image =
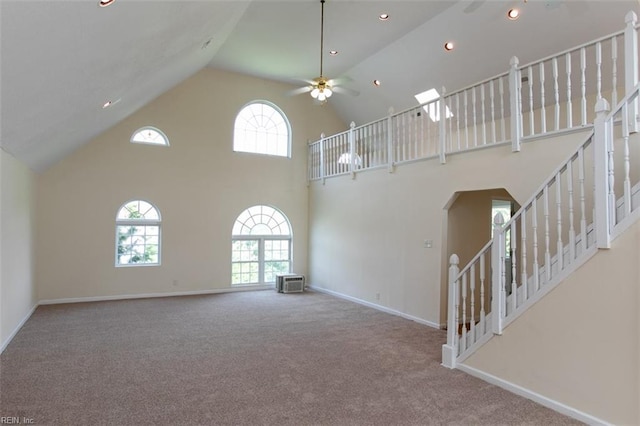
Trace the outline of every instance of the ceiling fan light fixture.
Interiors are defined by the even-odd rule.
[[[327,98],[331,97],[333,93],[333,91],[328,87],[327,87],[322,91],[326,97]]]
[[[310,94],[314,99],[317,99],[319,96],[320,92],[321,92],[319,88],[318,89],[317,87],[313,89]]]

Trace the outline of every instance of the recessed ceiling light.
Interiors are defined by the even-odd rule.
[[[451,41],[447,41],[449,42],[445,42],[444,47],[444,48],[446,51],[450,51],[454,49],[454,43]]]
[[[113,102],[112,101],[108,101],[104,103],[102,107],[103,109],[107,108],[113,104]]]
[[[338,55],[338,51],[336,50],[330,50],[329,53],[331,56],[335,56]]]
[[[390,16],[390,15],[386,13],[383,13],[379,15],[379,20],[384,21],[388,20]]]
[[[99,3],[98,3],[100,7],[105,7],[111,5],[116,0],[99,0]]]
[[[381,85],[381,81],[377,79],[375,79],[374,78],[373,83],[375,86],[379,86]]]
[[[515,8],[512,8],[514,9],[510,9],[507,13],[507,16],[509,20],[516,20],[519,18],[520,14],[520,13],[519,9]]]

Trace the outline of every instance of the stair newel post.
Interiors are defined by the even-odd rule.
[[[389,173],[393,173],[395,161],[393,145],[393,120],[394,108],[392,107],[388,109],[387,126],[387,153],[388,169]]]
[[[440,164],[446,164],[445,150],[446,152],[446,136],[447,138],[446,129],[446,111],[445,96],[446,90],[443,85],[440,99],[438,103],[439,109],[439,118],[440,116],[439,125],[439,156]]]
[[[352,179],[355,179],[356,171],[355,173],[356,167],[356,160],[355,137],[354,132],[355,126],[355,122],[352,121],[350,124],[350,128],[348,136],[349,140],[350,156],[350,171]]]
[[[626,14],[625,19],[626,26],[624,36],[625,62],[625,94],[631,93],[635,88],[639,80],[638,73],[638,34],[636,27],[638,18],[635,12],[631,11]],[[636,98],[630,106],[628,113],[628,125],[630,133],[635,133],[639,131],[638,120],[638,99]]]
[[[326,180],[325,174],[324,153],[324,144],[325,134],[321,132],[319,144],[320,148],[320,176],[319,176],[322,181],[323,185],[325,184]]]
[[[595,110],[596,116],[594,123],[594,131],[595,195],[594,193],[596,238],[597,247],[601,249],[606,249],[610,248],[610,241],[611,217],[616,213],[609,210],[609,183],[610,179],[609,168],[609,161],[611,142],[611,133],[608,128],[610,124],[606,119],[609,109],[609,105],[605,98],[601,98],[597,101]]]
[[[493,239],[491,257],[491,265],[492,271],[491,280],[492,296],[491,294],[492,309],[492,330],[494,334],[502,335],[503,321],[506,312],[505,265],[505,257],[504,218],[498,211],[494,218]]]
[[[515,56],[513,56],[510,61],[509,82],[511,116],[511,129],[512,151],[518,153],[521,149],[521,145],[520,141],[521,135],[521,123],[522,119],[521,112],[521,97],[520,93],[521,83],[521,73],[518,67],[519,63],[519,59]]]
[[[448,276],[448,308],[447,331],[447,344],[442,346],[442,357],[444,366],[450,368],[456,368],[456,360],[458,353],[458,341],[459,303],[458,298],[459,292],[458,285],[459,281],[458,277],[459,273],[459,259],[456,254],[452,254],[450,258],[450,264]]]

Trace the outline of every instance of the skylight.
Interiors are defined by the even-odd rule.
[[[441,97],[439,93],[435,88],[433,88],[420,93],[414,96],[421,105],[424,104],[423,109],[426,111],[433,122],[439,121],[440,117],[440,101],[431,102]],[[445,106],[446,110],[446,118],[450,118],[454,116],[453,115],[450,110],[448,106]]]

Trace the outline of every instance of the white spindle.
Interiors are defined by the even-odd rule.
[[[562,193],[561,178],[561,174],[562,173],[558,172],[555,179],[556,183],[556,195],[557,235],[557,252],[556,256],[557,260],[557,271],[560,272],[564,268],[564,264],[563,257],[564,247],[562,239]]]
[[[560,108],[559,83],[558,79],[559,79],[557,58],[555,56],[552,60],[552,68],[554,84],[554,101],[555,99],[554,108],[554,130],[559,130],[560,126],[559,122],[560,116]]]
[[[584,126],[587,124],[587,111],[586,88],[586,50],[583,46],[580,50],[581,82],[581,125]]]
[[[609,111],[609,104],[604,98],[600,98],[596,103],[596,118],[594,122],[594,205],[594,222],[596,230],[596,242],[598,248],[610,248],[611,238],[610,230],[612,218],[615,218],[615,211],[611,212],[609,202],[610,190],[609,186],[611,183],[609,172],[609,163],[611,151],[609,142],[610,134],[607,130],[608,125],[606,118]]]
[[[539,272],[538,249],[538,230],[537,203],[537,199],[534,199],[532,203],[532,216],[533,252],[533,287],[535,291],[538,291],[540,287],[539,276],[540,272]]]
[[[602,98],[602,89],[601,91],[602,85],[602,51],[601,42],[597,42],[596,45],[596,91],[597,99]]]
[[[631,213],[632,204],[631,195],[630,166],[629,136],[628,115],[628,103],[624,102],[622,109],[622,135],[624,146],[623,156],[624,168],[624,185],[623,189],[624,203],[624,218],[627,218]]]
[[[625,16],[625,22],[626,24],[624,36],[624,45],[625,89],[624,93],[628,94],[632,92],[636,86],[639,80],[639,64],[638,43],[637,14],[633,11],[629,11]],[[630,126],[630,132],[635,133],[639,131],[639,123],[637,119],[638,115],[639,101],[636,97],[632,102],[628,109],[629,117],[628,125]]]
[[[458,337],[459,307],[459,291],[458,286],[459,281],[458,277],[459,273],[459,257],[453,253],[450,258],[450,264],[448,278],[448,309],[447,332],[447,344],[443,349],[443,364],[449,368],[454,368],[456,359],[459,353],[458,349],[459,345]]]
[[[549,283],[551,276],[551,266],[550,243],[550,237],[549,214],[549,207],[548,190],[548,186],[545,186],[543,190],[543,212],[545,224],[545,228],[544,232],[545,238],[545,275],[546,279],[545,283]]]
[[[539,67],[540,86],[541,104],[541,133],[544,134],[546,133],[546,119],[545,96],[545,77],[544,62],[540,62]]]
[[[461,353],[465,351],[467,346],[467,338],[466,313],[467,307],[466,309],[467,291],[467,273],[462,274],[462,289],[461,293],[462,297],[462,307],[461,311],[462,315],[461,327],[462,325],[461,343],[460,348],[461,346]]]
[[[566,128],[570,130],[573,126],[572,121],[572,102],[571,79],[571,75],[572,71],[571,66],[571,54],[567,53],[565,56],[566,60],[565,65],[566,69],[567,83],[566,81],[567,87],[567,115]]]
[[[527,268],[527,246],[526,217],[527,209],[524,209],[520,217],[521,237],[520,252],[521,250],[521,284],[523,295],[523,301],[526,301],[528,297],[528,291]]]
[[[517,307],[517,288],[518,290],[517,281],[517,242],[516,225],[516,221],[512,220],[510,227],[510,247],[505,247],[505,253],[510,250],[511,268],[511,286],[512,308],[514,312]]]
[[[574,219],[573,180],[573,158],[567,163],[567,172],[566,170],[567,178],[568,204],[569,210],[569,258],[567,263],[572,263],[576,256],[575,237]]]
[[[474,343],[476,339],[475,324],[475,263],[471,265],[470,272],[470,317],[469,322],[470,320],[470,325],[469,332],[470,336],[469,338],[471,343]]]
[[[615,176],[614,172],[615,168],[614,155],[614,144],[612,134],[607,137],[608,147],[608,163],[607,167],[608,175],[608,204],[611,223],[610,227],[612,227],[618,222],[617,215],[616,203],[615,188]],[[611,133],[611,127],[608,128],[608,133]]]
[[[528,68],[528,78],[529,100],[529,135],[535,135],[535,115],[534,110],[533,87],[533,67],[530,65]]]
[[[497,142],[496,133],[495,110],[495,89],[494,80],[490,80],[490,95],[491,117],[491,125],[492,143],[496,143]]]
[[[581,247],[581,252],[584,253],[587,248],[587,235],[586,212],[585,176],[584,148],[580,147],[578,151],[578,177],[580,193],[580,208],[581,212],[580,223]]]
[[[482,141],[483,145],[487,145],[486,126],[485,101],[485,84],[482,84],[480,87],[481,108],[482,126]]]
[[[457,137],[457,145],[458,151],[461,151],[461,142],[460,121],[460,102],[459,93],[460,92],[456,93],[456,115]]]
[[[501,117],[501,141],[506,141],[506,124],[505,120],[504,91],[504,81],[503,77],[500,77],[499,82],[499,91],[501,106],[500,105]]]
[[[482,335],[484,335],[486,331],[485,320],[486,313],[485,312],[485,305],[486,301],[485,296],[485,256],[484,251],[480,256],[480,308],[479,327]]]
[[[468,116],[468,92],[466,89],[464,92],[464,119],[465,135],[466,149],[469,149],[469,137]]]
[[[472,107],[473,115],[472,120],[473,127],[473,131],[474,147],[478,147],[477,125],[477,109],[476,90],[475,86],[471,88],[472,92],[472,103],[473,109]]]
[[[617,41],[617,36],[613,36],[611,39],[612,58],[612,94],[611,92],[612,105],[617,105],[618,101],[617,92],[617,59],[618,55],[617,50],[618,50]]]

